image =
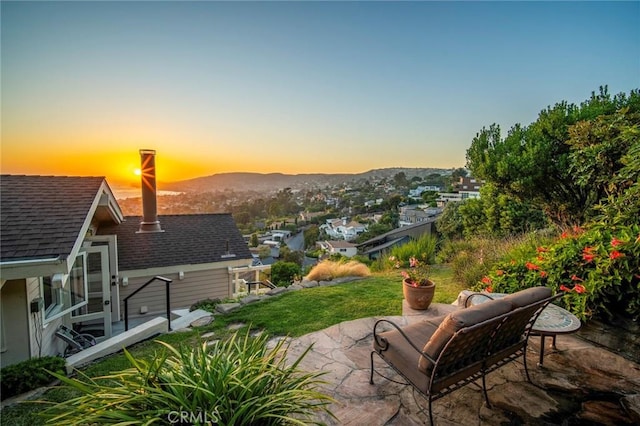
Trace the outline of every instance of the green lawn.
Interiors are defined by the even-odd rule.
[[[355,319],[376,316],[401,315],[403,298],[401,277],[398,273],[375,274],[365,279],[338,285],[318,287],[289,292],[263,301],[245,306],[235,312],[225,315],[215,315],[214,323],[194,331],[172,333],[160,336],[156,339],[175,344],[194,344],[202,333],[213,332],[217,338],[223,338],[230,333],[227,325],[241,323],[256,330],[261,330],[271,335],[287,335],[295,337],[326,328],[338,323]],[[431,269],[431,277],[436,284],[434,303],[451,303],[464,288],[453,280],[452,273],[448,267],[436,266]],[[37,416],[40,406],[31,402],[3,409],[0,418],[0,425],[32,425],[42,423]],[[115,354],[81,370],[88,376],[95,377],[131,367],[123,354]],[[130,352],[137,357],[149,357],[156,351],[160,350],[160,345],[152,341],[147,341],[130,348]],[[74,393],[67,389],[52,389],[42,398],[51,401],[62,401],[70,398]]]

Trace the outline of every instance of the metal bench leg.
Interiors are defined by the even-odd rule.
[[[529,376],[527,361],[527,352],[528,346],[529,345],[525,344],[523,352],[523,361],[526,377],[528,382],[531,383],[530,374]]]
[[[545,337],[547,337],[543,334],[541,334],[540,337],[541,338],[540,345],[539,361],[538,366],[541,367],[543,366],[544,353],[545,347]]]
[[[374,355],[375,351],[371,351],[370,356],[371,361],[371,365],[370,380],[369,382],[372,386],[374,383],[373,379],[374,371]]]
[[[429,396],[428,401],[429,409],[429,413],[430,425],[433,426],[434,426],[434,423],[432,409],[432,398],[433,397]]]
[[[491,405],[489,400],[486,385],[486,378],[485,380],[486,375],[483,371],[482,378],[483,391],[486,403],[488,408],[491,409]]]

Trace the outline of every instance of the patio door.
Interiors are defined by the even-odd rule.
[[[87,287],[88,291],[87,298],[88,303],[72,312],[71,322],[75,325],[79,332],[92,334],[99,341],[109,338],[112,334],[111,321],[111,286],[109,262],[109,249],[108,245],[89,246],[84,249],[86,255],[86,271]]]

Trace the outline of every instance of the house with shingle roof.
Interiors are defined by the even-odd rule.
[[[231,297],[235,291],[233,277],[228,268],[250,266],[253,260],[249,247],[237,228],[231,214],[191,214],[187,215],[167,215],[159,216],[162,232],[150,233],[139,233],[138,229],[143,217],[125,217],[122,223],[102,227],[99,231],[99,235],[115,235],[118,242],[119,273],[121,285],[120,290],[121,298],[127,297],[152,277],[158,275],[172,279],[171,303],[173,308],[187,308],[197,301],[207,299],[223,299]],[[130,301],[129,308],[132,317],[144,315],[148,316],[163,313],[165,308],[164,289],[146,294],[151,290],[151,286]]]
[[[230,214],[208,214],[155,216],[155,181],[153,187],[153,203],[146,202],[143,189],[144,216],[140,217],[124,217],[112,192],[104,177],[84,177],[0,175],[0,358],[2,367],[33,357],[62,354],[66,345],[54,335],[61,324],[83,332],[89,330],[100,340],[110,338],[112,323],[123,320],[123,300],[157,274],[170,279],[171,309],[187,308],[201,299],[231,297],[233,293],[233,268],[251,266],[251,253]],[[150,319],[165,308],[165,286],[153,283],[132,298],[129,304],[130,316],[146,316]]]
[[[71,315],[81,316],[81,311],[86,310],[90,298],[88,273],[93,271],[93,252],[88,254],[84,243],[102,223],[119,224],[124,217],[104,177],[88,177],[1,175],[0,179],[0,307],[1,365],[5,366],[33,357],[58,354],[64,350],[64,344],[56,339],[54,334],[59,325],[70,322]]]

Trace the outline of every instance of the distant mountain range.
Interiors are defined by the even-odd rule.
[[[379,182],[382,178],[391,179],[400,172],[404,172],[408,180],[416,176],[423,178],[431,174],[447,175],[451,173],[452,169],[427,168],[385,168],[371,170],[363,173],[351,174],[294,174],[272,173],[266,174],[241,172],[216,174],[209,176],[169,183],[158,184],[160,190],[184,192],[200,192],[223,191],[227,189],[232,189],[236,191],[277,191],[285,188],[298,189],[306,189],[323,188],[343,184],[349,185],[363,183],[368,180],[372,183]]]

